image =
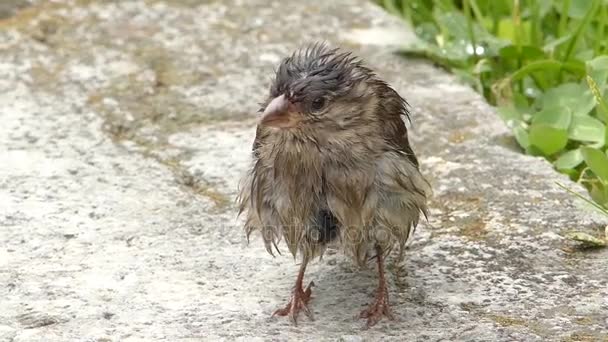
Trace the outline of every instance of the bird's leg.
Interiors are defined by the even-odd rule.
[[[368,328],[376,324],[382,317],[383,314],[392,320],[393,316],[390,310],[388,295],[388,288],[384,272],[384,258],[380,247],[376,245],[376,256],[378,268],[379,282],[375,300],[369,307],[361,312],[360,317],[363,318],[367,318],[367,323],[366,325]]]
[[[296,281],[294,289],[289,302],[285,307],[275,311],[272,316],[278,315],[281,316],[285,316],[289,315],[292,321],[297,325],[297,317],[300,310],[303,310],[306,315],[313,321],[313,316],[307,305],[310,299],[311,293],[311,289],[315,284],[311,281],[304,291],[303,286],[303,279],[307,263],[306,259],[302,261]]]

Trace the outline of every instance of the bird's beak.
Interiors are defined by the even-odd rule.
[[[294,104],[289,101],[284,95],[280,95],[272,100],[267,106],[262,115],[261,118],[260,124],[272,127],[283,128],[287,128],[294,127],[298,122],[298,116],[296,112]]]

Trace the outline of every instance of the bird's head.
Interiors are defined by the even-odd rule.
[[[260,122],[262,126],[272,127],[283,130],[316,132],[321,131],[335,131],[346,130],[362,126],[381,119],[377,114],[378,109],[385,105],[383,99],[393,97],[397,111],[406,114],[405,101],[385,83],[377,79],[374,73],[363,65],[361,61],[350,53],[330,48],[323,44],[318,43],[300,49],[280,63],[270,89],[269,97],[262,105]]]

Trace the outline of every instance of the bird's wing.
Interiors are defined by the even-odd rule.
[[[376,82],[380,90],[377,94],[379,101],[379,114],[383,123],[383,135],[390,148],[404,155],[417,169],[419,165],[418,161],[409,143],[408,134],[404,119],[409,119],[408,102],[403,98],[391,87],[386,82],[376,80]]]
[[[403,127],[402,132],[398,132],[399,137],[398,147],[406,156],[418,169],[419,163],[415,154],[409,142],[407,130],[402,120],[399,120],[402,127]]]
[[[391,115],[386,123],[384,127],[385,131],[385,136],[387,140],[391,147],[405,155],[411,163],[415,165],[418,169],[419,163],[415,154],[411,147],[409,142],[407,129],[404,121],[401,115]]]

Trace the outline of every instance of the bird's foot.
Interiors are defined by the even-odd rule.
[[[390,309],[388,297],[388,291],[386,286],[380,286],[378,290],[375,301],[366,309],[361,312],[360,317],[367,319],[366,328],[370,328],[380,321],[383,315],[391,320],[395,319]]]
[[[272,314],[273,318],[275,315],[282,316],[289,316],[295,325],[297,325],[297,317],[300,310],[303,310],[306,315],[312,320],[314,320],[312,313],[308,307],[308,303],[310,299],[311,295],[311,289],[314,285],[314,282],[311,282],[304,291],[301,286],[295,288],[295,289],[288,304],[283,308],[277,310]]]

